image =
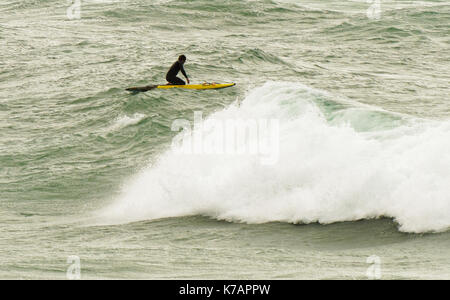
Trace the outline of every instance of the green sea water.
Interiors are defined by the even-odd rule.
[[[0,279],[66,279],[70,256],[80,257],[81,279],[368,279],[375,260],[381,279],[450,279],[450,38],[450,2],[434,1],[235,0],[94,0],[70,1],[42,0],[28,1],[7,0],[0,2]],[[275,119],[279,127],[278,155],[275,164],[262,165],[256,156],[178,155],[171,152],[172,142],[179,132],[171,129],[176,119],[195,120],[194,112],[201,112],[204,119]],[[181,53],[187,56],[185,68],[192,82],[236,82],[236,87],[213,91],[155,90],[134,95],[125,91],[125,87],[165,83],[165,73]]]

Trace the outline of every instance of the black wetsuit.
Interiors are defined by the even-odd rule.
[[[180,61],[176,61],[171,67],[168,72],[166,76],[166,80],[170,83],[176,85],[183,85],[187,84],[183,80],[176,76],[180,70],[185,77],[188,78],[185,71],[183,67],[183,65]]]

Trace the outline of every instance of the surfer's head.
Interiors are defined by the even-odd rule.
[[[181,61],[179,62],[184,63],[186,60],[186,56],[184,55],[180,55],[178,59],[178,61]]]

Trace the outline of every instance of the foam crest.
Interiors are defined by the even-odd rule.
[[[389,217],[395,219],[401,231],[412,232],[446,231],[450,225],[450,122],[405,121],[390,128],[386,126],[368,126],[374,130],[358,131],[364,125],[347,122],[328,122],[326,114],[315,101],[331,96],[303,85],[269,82],[249,92],[240,106],[234,105],[211,115],[207,119],[275,118],[279,120],[279,157],[275,164],[263,166],[255,155],[182,154],[169,151],[163,153],[155,164],[149,166],[127,182],[120,197],[100,213],[105,222],[119,223],[159,218],[192,215],[203,215],[234,222],[262,223],[276,221],[294,223],[329,223],[381,217]],[[378,118],[371,118],[369,122],[392,122],[392,118],[383,111]],[[353,108],[348,108],[348,112],[340,116],[351,116]],[[357,117],[352,122],[364,122],[364,118]]]

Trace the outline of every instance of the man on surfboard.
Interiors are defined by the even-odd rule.
[[[176,85],[184,85],[186,84],[183,80],[176,76],[180,70],[186,79],[188,83],[190,83],[189,79],[185,71],[183,66],[186,60],[186,56],[184,55],[180,55],[177,61],[173,64],[169,70],[166,75],[166,80],[167,80],[169,84]]]

